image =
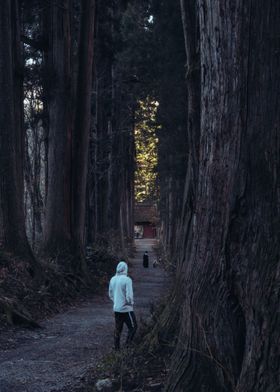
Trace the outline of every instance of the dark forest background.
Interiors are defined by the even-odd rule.
[[[50,297],[80,290],[90,276],[97,281],[101,258],[111,268],[114,254],[123,255],[133,243],[134,229],[135,178],[141,191],[141,176],[137,175],[135,149],[146,128],[154,130],[146,137],[157,149],[155,182],[140,199],[158,202],[161,220],[161,241],[166,258],[173,267],[175,284],[169,299],[149,337],[151,344],[172,346],[172,367],[166,387],[168,391],[209,391],[276,392],[280,386],[279,289],[279,171],[280,1],[165,0],[82,0],[1,0],[0,13],[0,307],[10,321],[32,318],[32,309],[48,307]],[[40,297],[40,306],[36,303],[34,296]]]

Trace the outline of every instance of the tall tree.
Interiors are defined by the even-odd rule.
[[[90,161],[88,180],[88,214],[87,227],[88,237],[91,241],[98,235],[108,235],[118,237],[124,243],[124,239],[133,237],[133,185],[134,163],[133,124],[133,107],[131,95],[126,84],[127,77],[126,72],[121,67],[120,53],[122,49],[123,42],[120,32],[122,24],[122,17],[127,5],[127,1],[117,2],[113,0],[106,2],[99,0],[97,4],[95,72],[94,81],[94,90],[95,94],[94,111],[95,123],[91,138]]]
[[[46,208],[46,215],[44,233],[44,247],[48,254],[53,254],[62,250],[68,250],[71,243],[71,153],[72,131],[72,111],[73,88],[71,70],[71,51],[70,18],[70,0],[60,0],[57,2],[52,1],[47,5],[48,9],[49,33],[48,42],[47,71],[49,75],[48,102],[49,118],[48,122],[49,126],[48,161],[48,188]]]
[[[192,232],[190,223],[194,216],[196,200],[199,154],[200,132],[200,108],[201,104],[200,100],[201,80],[200,51],[200,43],[198,5],[197,0],[188,1],[186,0],[180,0],[186,57],[186,78],[187,100],[187,156],[186,175],[184,189],[184,193],[181,206],[183,210],[179,227],[175,240],[178,251],[181,255],[185,252],[185,248],[191,241]],[[186,226],[184,230],[182,226]]]
[[[72,152],[73,159],[72,180],[72,207],[73,211],[72,228],[72,237],[79,253],[83,254],[85,245],[85,209],[88,162],[89,139],[91,120],[91,101],[92,85],[93,65],[95,6],[95,0],[83,0],[82,5],[82,12],[80,38],[78,58],[79,59],[78,74],[77,89],[75,111],[75,117]]]
[[[161,126],[158,130],[159,148],[159,157],[160,205],[160,211],[164,246],[167,252],[174,257],[175,250],[181,213],[187,167],[186,162],[188,152],[187,99],[185,76],[186,57],[182,24],[180,22],[181,12],[179,2],[163,2],[154,0],[152,10],[154,18],[153,25],[154,38],[157,43],[156,49],[157,53],[156,61],[157,99],[159,101],[158,120]]]
[[[171,391],[193,390],[198,391],[276,391],[279,386],[279,311],[279,226],[276,218],[279,213],[279,110],[280,59],[277,36],[279,30],[280,4],[275,0],[265,3],[258,1],[246,2],[239,0],[229,6],[229,2],[199,0],[201,75],[201,120],[195,215],[191,226],[192,236],[179,265],[180,274],[184,277],[183,285],[184,293],[179,335],[167,389]],[[185,220],[183,229],[189,224]]]
[[[61,0],[60,4],[53,2],[49,5],[49,18],[51,26],[49,35],[48,70],[51,77],[50,84],[48,88],[49,132],[48,173],[48,192],[47,197],[44,250],[51,255],[65,252],[83,255],[85,242],[84,229],[85,220],[86,182],[88,155],[89,133],[91,118],[91,97],[95,7],[95,0],[82,0],[81,5],[81,13],[78,49],[78,53],[74,57],[75,39],[73,31],[73,15],[72,0]],[[74,77],[77,70],[77,79]]]
[[[23,125],[23,95],[22,84],[23,80],[22,71],[20,33],[20,18],[18,2],[16,1],[5,0],[2,5],[0,11],[0,27],[1,31],[0,38],[0,109],[0,188],[0,244],[1,250],[8,251],[18,255],[25,256],[29,261],[34,262],[34,260],[26,237],[24,211],[23,204],[23,168],[24,150]]]

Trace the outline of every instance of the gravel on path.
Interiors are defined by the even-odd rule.
[[[106,293],[86,302],[81,306],[72,308],[66,312],[60,314],[42,323],[43,329],[34,331],[24,330],[17,332],[19,345],[12,349],[0,351],[0,392],[46,392],[57,391],[70,385],[75,385],[89,369],[93,368],[101,359],[107,353],[112,349],[114,321],[111,303]],[[144,239],[135,240],[136,246],[136,252],[129,274],[133,278],[135,303],[134,311],[138,320],[149,316],[151,304],[155,302],[164,293],[167,282],[167,276],[161,267],[153,268],[152,262],[155,257],[153,248],[156,244],[156,240]],[[142,265],[142,255],[147,250],[150,255],[150,267],[145,270]]]

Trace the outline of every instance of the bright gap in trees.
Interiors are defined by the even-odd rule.
[[[157,112],[159,104],[155,99],[149,97],[138,102],[138,107],[135,118],[135,128],[134,133],[135,141],[136,159],[135,182],[135,238],[152,238],[156,236],[156,225],[157,207],[159,196],[158,167],[158,139],[157,135],[159,127],[157,120]]]
[[[158,163],[158,144],[157,131],[159,127],[156,120],[158,106],[158,102],[149,97],[144,100],[139,101],[138,109],[136,112],[136,118],[134,135],[135,135],[136,162],[135,181],[135,198],[136,202],[157,202],[159,196],[157,167]]]

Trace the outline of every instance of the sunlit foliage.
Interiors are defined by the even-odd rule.
[[[158,197],[159,193],[157,177],[158,151],[158,146],[157,131],[159,127],[156,121],[156,117],[158,106],[158,102],[149,97],[144,100],[140,100],[138,108],[136,112],[135,135],[136,161],[135,186],[135,197],[137,202],[150,201],[156,201]]]

